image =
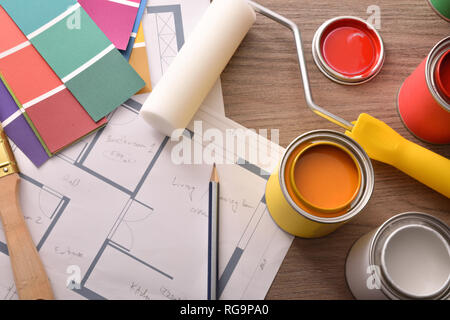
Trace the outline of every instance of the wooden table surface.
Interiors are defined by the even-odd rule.
[[[450,146],[437,146],[420,142],[405,129],[397,113],[396,99],[399,88],[404,81],[426,56],[431,48],[441,39],[450,34],[450,24],[436,15],[425,0],[268,0],[258,0],[259,3],[291,19],[298,24],[302,35],[313,97],[317,104],[349,121],[355,121],[361,112],[366,112],[385,122],[405,137],[449,158]],[[305,104],[292,34],[289,30],[258,14],[256,23],[243,42],[221,77],[227,116],[247,127],[257,129],[280,129],[280,144],[285,147],[298,135],[314,129],[332,129],[343,132],[340,128],[312,113]],[[373,160],[375,175],[375,188],[371,199],[365,210],[350,222],[328,236],[320,239],[295,239],[267,295],[267,299],[351,299],[352,295],[345,282],[344,270],[346,255],[353,242],[394,215],[408,211],[418,211],[432,214],[450,225],[450,199],[435,192],[394,168]],[[311,55],[311,43],[315,30],[327,19],[342,15],[351,15],[366,19],[370,16],[366,11],[369,5],[378,5],[381,10],[381,31],[386,51],[386,61],[380,74],[370,82],[357,86],[343,86],[330,81],[316,68]]]

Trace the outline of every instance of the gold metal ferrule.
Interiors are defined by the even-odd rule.
[[[10,145],[7,137],[0,125],[0,178],[14,173],[18,173],[19,171],[15,158]]]

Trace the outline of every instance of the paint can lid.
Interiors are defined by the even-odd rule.
[[[386,295],[394,299],[447,299],[450,295],[450,229],[446,224],[431,215],[413,212],[409,212],[394,216],[379,227],[371,242],[370,251],[370,265],[377,266],[377,276]]]
[[[363,83],[370,80],[378,74],[383,66],[385,54],[383,42],[381,37],[377,30],[370,24],[360,18],[348,16],[342,16],[328,20],[321,25],[316,32],[313,39],[312,48],[314,60],[318,68],[330,79],[341,84],[353,85]]]

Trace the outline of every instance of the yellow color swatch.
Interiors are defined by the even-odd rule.
[[[131,66],[132,66],[145,82],[146,84],[137,94],[149,93],[152,90],[147,53],[146,46],[142,24],[141,21],[136,37],[135,43],[130,56],[129,62]]]

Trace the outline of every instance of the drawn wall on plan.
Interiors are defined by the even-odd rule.
[[[146,33],[146,39],[149,39],[154,47],[153,49],[157,51],[157,58],[149,62],[151,63],[152,82],[154,78],[159,79],[161,76],[167,69],[183,45],[185,40],[181,8],[181,5],[173,5],[151,6],[146,7],[145,22],[149,27],[145,29]],[[150,29],[152,34],[148,34]],[[157,63],[152,63],[152,61],[157,61]]]

